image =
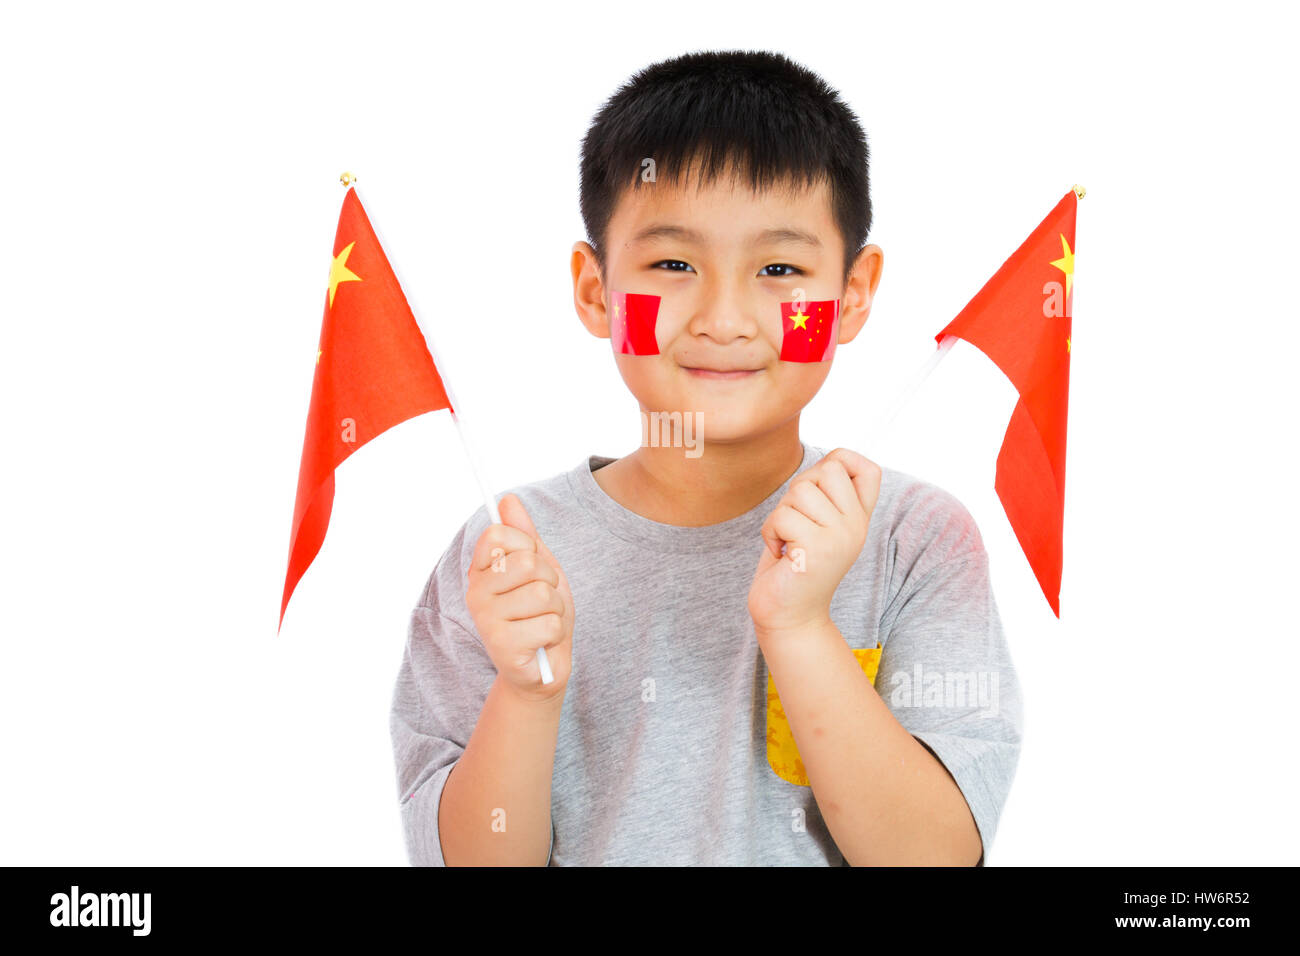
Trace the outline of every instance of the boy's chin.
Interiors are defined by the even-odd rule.
[[[740,407],[701,403],[697,403],[690,409],[691,427],[691,436],[696,442],[726,444],[743,442],[763,434],[770,430],[770,426],[756,416],[753,407]]]

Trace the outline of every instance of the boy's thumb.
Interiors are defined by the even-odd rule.
[[[540,538],[531,520],[518,496],[512,493],[504,496],[498,501],[498,507],[503,523],[526,533],[540,544]]]
[[[498,503],[498,507],[503,523],[526,533],[537,542],[538,552],[558,571],[561,589],[568,593],[567,581],[557,561],[541,538],[518,497],[512,493],[502,497]]]

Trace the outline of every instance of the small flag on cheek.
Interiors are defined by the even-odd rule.
[[[610,328],[614,353],[636,355],[659,355],[655,331],[661,296],[656,295],[618,292],[612,292]]]
[[[780,360],[803,363],[829,361],[833,355],[839,332],[839,299],[817,301],[781,303],[783,337]]]

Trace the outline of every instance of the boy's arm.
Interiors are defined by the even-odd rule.
[[[492,685],[470,740],[445,782],[438,812],[438,828],[443,856],[447,865],[547,865],[551,852],[551,781],[563,695],[542,703],[523,700],[500,678]]]
[[[760,634],[759,639],[819,808],[836,845],[850,865],[976,865],[983,853],[978,830],[961,792],[943,765],[898,722],[871,684],[839,630],[828,621],[822,627],[768,641]]]
[[[401,818],[409,860],[415,866],[508,863],[548,865],[551,852],[550,789],[560,703],[551,710],[502,695],[496,670],[477,635],[439,611],[437,570],[423,601],[412,613],[407,642],[393,697],[390,724],[397,773]]]
[[[830,621],[795,640],[759,639],[820,809],[835,842],[850,864],[981,864],[1007,794],[1019,754],[1022,715],[1018,683],[1009,656],[989,578],[987,556],[978,537],[971,536],[966,553],[952,555],[909,581],[888,609],[881,627],[886,639],[874,688],[839,632]]]

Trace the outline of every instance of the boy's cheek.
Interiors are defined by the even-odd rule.
[[[829,373],[831,362],[807,363],[796,363],[780,361],[774,364],[770,386],[785,399],[785,404],[798,407],[806,406],[813,399],[824,383]]]

